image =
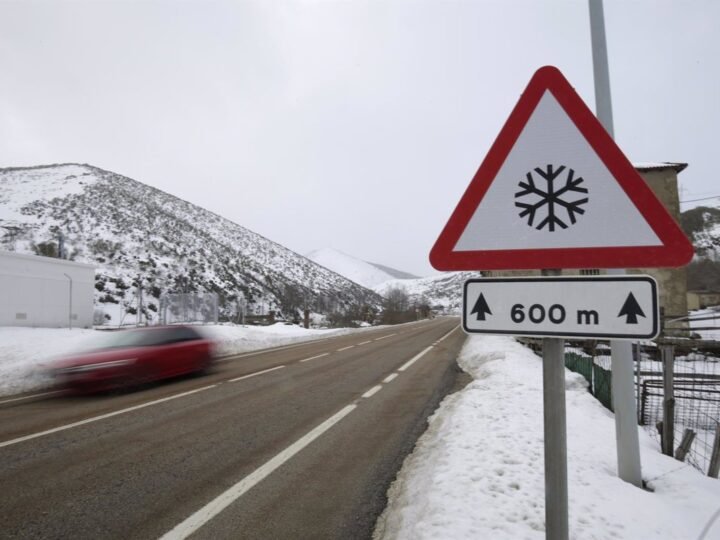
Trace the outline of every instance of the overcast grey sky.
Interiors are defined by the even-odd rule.
[[[81,161],[120,173],[207,208],[300,253],[331,246],[355,256],[423,275],[434,273],[428,262],[428,252],[534,71],[545,64],[559,67],[584,100],[594,109],[588,8],[585,0],[563,1],[374,2],[261,1],[0,1],[0,167]],[[720,194],[717,176],[720,106],[720,2],[714,1],[605,1],[605,10],[616,140],[632,161],[687,161],[690,167],[680,174],[683,200]]]

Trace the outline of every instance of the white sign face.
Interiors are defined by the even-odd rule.
[[[456,251],[532,249],[658,246],[662,243],[605,165],[551,93],[545,92],[455,246]]]
[[[554,277],[500,278],[473,279],[465,282],[463,304],[463,327],[466,333],[502,334],[547,337],[625,339],[651,339],[657,336],[659,329],[659,312],[656,280],[649,276],[559,276]]]

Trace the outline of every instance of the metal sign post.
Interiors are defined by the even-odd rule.
[[[569,536],[568,517],[567,445],[564,352],[564,339],[556,338],[544,338],[542,343],[543,371],[544,444],[546,537],[551,540],[567,540]],[[542,270],[542,276],[557,276],[561,274],[561,270]]]
[[[611,344],[611,368],[613,384],[612,400],[615,416],[618,474],[621,479],[638,487],[642,487],[642,479],[637,420],[637,406],[635,401],[634,382],[631,343],[624,341],[613,340]],[[597,116],[610,136],[614,137],[607,51],[602,0],[589,0],[589,7]],[[624,269],[612,269],[608,272],[616,275],[625,273]]]

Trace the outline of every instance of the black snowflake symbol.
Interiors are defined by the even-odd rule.
[[[584,214],[585,210],[580,207],[589,201],[588,197],[573,201],[567,201],[562,197],[570,192],[588,193],[587,188],[579,187],[583,182],[582,177],[574,178],[574,169],[568,169],[564,186],[556,190],[553,182],[566,168],[563,164],[555,172],[552,165],[548,164],[545,171],[539,168],[533,169],[546,183],[546,189],[536,187],[532,171],[526,174],[527,180],[519,182],[519,187],[524,189],[514,194],[516,199],[532,195],[540,196],[540,200],[534,203],[515,202],[515,206],[521,209],[520,218],[528,216],[528,226],[534,226],[534,222],[541,208],[546,207],[546,216],[535,228],[540,231],[547,226],[550,232],[555,231],[556,225],[564,229],[568,227],[567,223],[558,216],[558,206],[564,208],[571,225],[576,223],[576,214]]]

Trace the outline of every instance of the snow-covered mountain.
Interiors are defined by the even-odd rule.
[[[462,306],[463,284],[467,279],[481,277],[480,272],[448,272],[440,275],[415,279],[393,279],[374,287],[375,291],[384,296],[392,288],[402,288],[409,296],[411,302],[426,303],[437,311],[443,311],[449,314],[460,314]]]
[[[384,297],[390,289],[401,287],[408,294],[411,303],[426,303],[438,310],[454,314],[460,312],[462,304],[463,283],[470,278],[480,277],[480,272],[449,272],[435,276],[421,278],[384,266],[367,262],[332,248],[323,248],[305,255],[319,264],[336,272],[355,282],[371,288]]]
[[[287,316],[307,303],[320,313],[366,304],[377,305],[381,300],[377,294],[251,231],[200,207],[126,177],[88,165],[64,164],[26,168],[0,169],[0,249],[54,256],[59,235],[63,234],[68,259],[96,264],[96,304],[114,304],[131,310],[138,278],[149,295],[145,302],[151,319],[157,308],[157,300],[163,292],[199,291],[216,292],[222,297],[221,312],[235,310],[238,298],[246,298],[249,314],[279,309]]]
[[[367,288],[373,288],[382,283],[392,279],[405,277],[412,278],[417,276],[385,266],[367,262],[332,248],[323,248],[308,253],[306,257],[323,266]]]

